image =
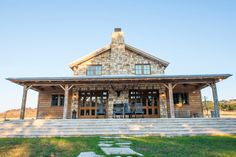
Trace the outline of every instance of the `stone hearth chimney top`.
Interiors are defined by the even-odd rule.
[[[121,28],[114,28],[114,31],[117,32],[121,32]]]
[[[121,28],[115,28],[113,33],[112,34],[112,45],[115,44],[124,44],[124,32],[122,32]]]

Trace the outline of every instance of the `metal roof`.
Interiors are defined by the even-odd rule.
[[[204,74],[184,75],[170,75],[160,74],[157,74],[153,75],[110,75],[90,76],[81,76],[61,77],[28,77],[10,78],[6,78],[6,79],[15,83],[32,82],[42,82],[47,81],[51,82],[56,81],[74,81],[93,80],[98,80],[96,81],[103,80],[116,80],[123,79],[121,80],[132,79],[136,80],[143,79],[148,79],[167,80],[193,80],[191,79],[197,80],[206,79],[210,79],[218,81],[222,79],[223,80],[233,75],[229,74]]]

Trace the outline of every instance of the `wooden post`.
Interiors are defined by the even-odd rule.
[[[64,92],[65,92],[64,97],[64,106],[63,115],[63,119],[67,119],[67,113],[68,101],[69,89],[69,85],[65,85]]]
[[[173,87],[171,83],[168,83],[169,98],[170,110],[170,116],[171,118],[175,118],[174,106],[173,95]]]
[[[212,89],[213,98],[214,102],[214,109],[215,117],[220,117],[219,103],[218,99],[217,88],[215,83],[211,83],[210,85]]]
[[[22,119],[23,120],[25,116],[25,109],[27,97],[27,93],[28,89],[27,85],[24,85],[23,92],[22,100],[20,114],[20,119]]]

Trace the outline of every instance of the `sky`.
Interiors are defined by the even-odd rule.
[[[125,42],[167,61],[171,63],[166,70],[166,74],[202,74],[229,73],[235,75],[217,84],[219,99],[231,99],[236,98],[236,16],[236,0],[161,0],[116,0],[83,0],[43,0],[37,1],[27,0],[0,0],[0,112],[14,108],[20,108],[23,88],[4,79],[10,77],[53,76],[72,76],[73,74],[68,64],[77,59],[111,42],[111,34],[115,27],[121,27],[125,34]],[[38,93],[30,90],[28,94],[27,107],[36,107]],[[202,89],[202,95],[207,97],[208,101],[212,99],[211,88]]]

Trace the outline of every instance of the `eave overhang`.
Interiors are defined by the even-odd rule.
[[[31,85],[35,86],[46,85],[58,85],[69,84],[73,85],[86,84],[91,84],[100,83],[106,85],[106,84],[115,83],[175,83],[179,84],[190,83],[198,83],[203,85],[204,84],[205,85],[209,83],[216,83],[229,77],[233,75],[229,74],[212,74],[190,75],[164,75],[159,74],[157,75],[113,75],[91,76],[84,76],[62,77],[29,77],[11,78],[7,78],[7,80],[20,85]]]

